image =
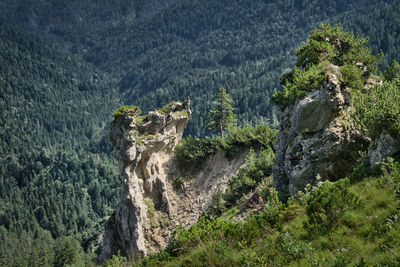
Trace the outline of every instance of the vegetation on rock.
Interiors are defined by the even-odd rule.
[[[371,49],[366,46],[369,38],[361,38],[350,32],[344,32],[340,25],[336,25],[332,27],[328,24],[321,24],[319,27],[312,30],[306,44],[297,49],[296,53],[298,57],[296,65],[291,72],[282,75],[281,80],[282,91],[275,91],[272,100],[283,111],[288,105],[292,104],[298,99],[302,99],[311,91],[326,86],[326,76],[329,71],[329,65],[332,64],[339,67],[342,74],[342,78],[341,82],[352,89],[361,90],[364,86],[369,76],[377,71],[377,67],[383,55],[375,56],[371,55]]]
[[[114,119],[118,119],[122,117],[125,113],[129,112],[133,112],[136,115],[140,115],[141,113],[141,109],[133,105],[128,106],[126,105],[124,106],[122,106],[112,114],[114,118]]]

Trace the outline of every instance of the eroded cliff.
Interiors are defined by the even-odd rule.
[[[195,173],[190,179],[186,179],[178,184],[176,180],[182,181],[182,173],[174,156],[173,150],[182,138],[183,131],[190,117],[190,105],[188,100],[184,103],[172,103],[166,106],[162,110],[149,112],[146,116],[140,116],[137,108],[127,109],[111,123],[110,138],[117,151],[116,156],[121,174],[122,186],[121,200],[116,210],[109,219],[105,227],[102,251],[97,259],[97,263],[102,263],[107,259],[118,252],[132,260],[137,259],[165,248],[170,240],[172,231],[179,225],[187,227],[196,222],[210,205],[212,201],[212,196],[220,190],[224,190],[230,177],[235,174],[244,162],[244,155],[239,155],[232,160],[227,160],[223,152],[219,152],[212,156],[205,164],[207,168]]]

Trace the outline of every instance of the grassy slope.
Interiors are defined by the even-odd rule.
[[[181,242],[179,247],[169,251],[175,258],[164,252],[144,261],[140,265],[187,266],[222,266],[237,265],[258,266],[262,265],[273,266],[345,266],[349,264],[357,266],[398,266],[400,262],[400,254],[398,248],[400,244],[400,201],[398,193],[400,180],[400,165],[397,161],[382,166],[379,174],[366,177],[361,181],[348,186],[349,191],[356,196],[357,201],[338,214],[338,221],[330,228],[323,230],[307,226],[308,217],[306,211],[312,193],[308,193],[280,208],[279,214],[274,214],[280,218],[275,224],[268,223],[268,205],[276,206],[273,201],[268,203],[265,210],[255,217],[259,219],[249,218],[243,223],[233,223],[228,221],[218,220],[206,223],[200,222],[191,229],[189,234],[181,233]]]

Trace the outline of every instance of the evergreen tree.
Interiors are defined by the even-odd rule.
[[[215,130],[219,131],[220,136],[223,137],[223,131],[227,129],[229,130],[235,126],[236,122],[235,115],[233,112],[233,108],[230,104],[232,101],[226,91],[223,87],[221,87],[216,99],[215,108],[209,112],[208,125],[209,130]]]

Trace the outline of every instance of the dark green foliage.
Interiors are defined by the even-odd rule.
[[[110,214],[119,199],[119,185],[118,172],[107,135],[111,112],[119,105],[113,96],[116,92],[111,80],[88,65],[63,53],[32,36],[18,32],[0,23],[0,115],[0,225],[8,234],[17,233],[13,240],[30,238],[33,245],[38,245],[34,253],[40,254],[40,241],[36,237],[44,232],[51,233],[51,239],[68,235],[79,241],[81,246],[88,252],[93,246],[97,236],[102,231],[101,220]],[[6,233],[0,230],[0,238]],[[1,250],[6,243],[0,242]]]
[[[201,138],[188,136],[187,138],[182,140],[181,144],[175,148],[174,152],[178,159],[182,162],[186,164],[195,164],[199,167],[208,156],[226,148],[228,146],[224,138],[208,138],[210,137]]]
[[[338,222],[345,210],[350,208],[357,203],[357,197],[350,191],[348,179],[343,179],[334,183],[327,181],[321,183],[311,194],[307,201],[306,212],[308,220],[307,219],[306,227],[310,229],[310,232],[316,231],[324,232],[331,231],[336,227]]]
[[[398,33],[400,29],[400,18],[398,15],[400,11],[400,1],[392,1],[391,4],[380,3],[379,7],[365,13],[360,13],[354,16],[349,21],[341,20],[346,29],[351,30],[363,36],[369,36],[369,47],[372,47],[373,54],[378,54],[381,50],[384,54],[380,70],[383,70],[387,66],[395,59],[399,60],[400,50],[400,36]]]
[[[369,158],[366,152],[360,152],[360,154],[356,164],[349,176],[349,179],[351,183],[353,183],[361,181],[361,180],[374,174],[374,170],[371,169],[370,164]]]
[[[66,265],[70,265],[73,264],[76,259],[78,253],[77,248],[78,244],[74,244],[74,240],[68,239],[70,238],[60,237],[55,241],[54,248],[55,255],[54,258],[54,266],[57,267],[62,267]]]
[[[77,241],[70,237],[61,237],[56,240],[53,239],[48,231],[43,231],[37,234],[33,237],[24,231],[18,234],[8,232],[2,227],[0,227],[0,266],[44,266],[48,267],[55,266],[65,266],[66,263],[73,263],[73,266],[94,266],[89,256],[84,254],[83,250]]]
[[[224,196],[224,194],[219,190],[212,198],[212,202],[209,208],[207,209],[206,216],[211,218],[215,218],[220,216],[225,212],[227,211],[227,207],[225,206],[225,202],[223,198]]]
[[[283,111],[288,105],[292,104],[298,99],[302,99],[311,91],[319,88],[325,85],[326,78],[325,77],[326,73],[330,71],[329,67],[330,63],[339,66],[342,74],[342,83],[352,89],[361,90],[364,86],[364,82],[369,75],[377,71],[377,67],[383,55],[373,56],[370,49],[366,47],[369,38],[360,38],[352,33],[344,32],[340,25],[336,25],[332,27],[328,24],[322,24],[317,28],[313,29],[310,33],[307,43],[296,51],[298,58],[296,65],[291,72],[282,76],[281,81],[282,90],[274,92],[272,100]]]
[[[282,111],[289,105],[294,103],[297,99],[301,99],[305,97],[309,92],[315,89],[319,89],[324,83],[322,83],[326,80],[325,75],[325,69],[327,69],[322,66],[328,64],[325,62],[319,63],[321,64],[311,66],[307,69],[302,70],[296,67],[288,74],[283,74],[281,78],[281,83],[282,89],[279,91],[275,91],[271,99]]]
[[[398,10],[393,9],[393,0],[369,1],[365,0],[317,1],[312,0],[292,1],[264,1],[260,0],[224,1],[203,0],[194,2],[189,0],[170,0],[130,1],[120,0],[113,2],[88,0],[60,3],[54,0],[49,0],[27,4],[22,0],[4,0],[4,8],[0,9],[1,20],[52,40],[99,67],[118,79],[124,103],[142,106],[144,112],[158,108],[167,101],[178,100],[190,95],[193,106],[193,115],[185,131],[187,135],[204,136],[207,132],[205,120],[213,99],[213,92],[223,86],[229,90],[237,116],[238,126],[266,124],[278,125],[277,112],[270,101],[274,88],[278,88],[280,74],[295,62],[295,48],[306,39],[307,32],[322,21],[328,21],[333,24],[356,20],[345,29],[357,27],[356,32],[370,35],[376,53],[385,46],[384,53],[390,52],[389,62],[398,55]],[[382,9],[389,10],[390,14],[379,14]]]
[[[386,68],[384,72],[384,76],[385,80],[390,81],[394,80],[395,79],[400,79],[400,65],[395,59],[392,64]]]
[[[222,139],[224,135],[224,131],[228,130],[228,131],[235,127],[236,124],[235,119],[235,114],[233,113],[233,109],[231,105],[232,101],[226,91],[222,86],[218,93],[216,100],[214,104],[214,109],[210,110],[208,118],[208,129],[218,132]]]
[[[72,235],[86,248],[90,248],[95,236],[102,231],[99,221],[111,212],[119,197],[117,167],[111,156],[112,149],[107,136],[109,115],[119,106],[118,99],[123,93],[124,101],[141,105],[146,111],[156,108],[166,101],[191,95],[193,115],[185,134],[204,135],[206,131],[204,120],[213,100],[213,91],[222,86],[230,89],[239,125],[277,124],[276,112],[269,100],[273,89],[278,87],[280,73],[294,63],[294,50],[305,37],[307,31],[321,21],[344,22],[345,28],[371,37],[369,44],[376,55],[382,49],[385,54],[383,65],[387,65],[400,54],[399,15],[400,1],[293,1],[200,1],[113,1],[44,1],[32,2],[4,0],[0,12],[1,20],[47,37],[79,56],[110,72],[105,75],[67,54],[60,53],[36,38],[18,33],[1,24],[0,65],[0,230],[0,266],[46,266],[53,264],[52,238],[65,234]],[[283,247],[277,250],[269,242],[258,251],[232,250],[238,266],[248,262],[258,265],[273,265],[275,260],[288,263],[275,255],[287,255]],[[396,245],[396,234],[400,232],[394,222],[393,230],[382,237],[382,246],[365,254],[366,264],[397,266],[400,260],[378,258],[383,247],[389,251]],[[298,265],[329,265],[334,263],[330,258],[337,253],[333,251],[312,262],[302,262]],[[120,93],[113,89],[109,77],[118,78]],[[384,77],[393,81],[392,71],[387,71]],[[373,215],[369,214],[358,221],[369,220]],[[220,261],[231,256],[221,253]],[[217,248],[227,249],[230,245],[223,244]],[[358,255],[348,255],[349,258],[359,259]],[[329,46],[320,48],[329,52]],[[374,255],[374,264],[368,255]],[[213,248],[208,244],[202,248]]]

